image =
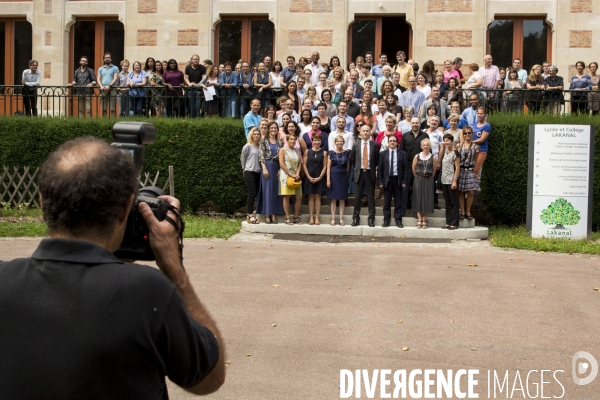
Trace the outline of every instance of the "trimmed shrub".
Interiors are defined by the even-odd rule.
[[[224,212],[233,212],[244,205],[246,194],[239,158],[241,150],[246,141],[241,120],[230,119],[211,119],[183,120],[163,118],[149,120],[157,127],[158,136],[155,144],[147,146],[144,170],[153,173],[160,171],[159,185],[163,186],[168,175],[168,165],[174,166],[175,176],[175,192],[186,210],[211,207]],[[495,222],[510,225],[521,225],[526,221],[528,150],[529,124],[551,124],[592,125],[596,128],[593,223],[597,227],[600,223],[600,117],[573,116],[565,117],[556,117],[545,115],[515,115],[495,114],[488,117],[493,130],[489,140],[489,153],[483,168],[481,187],[481,199]],[[92,135],[111,141],[111,127],[117,120],[103,119],[65,119],[10,117],[2,117],[0,121],[0,165],[37,167],[43,162],[49,153],[66,140],[83,135]]]
[[[201,207],[209,207],[226,212],[233,212],[245,204],[246,193],[239,159],[241,149],[246,142],[242,122],[234,119],[214,119],[182,120],[163,118],[149,120],[157,127],[157,142],[147,146],[143,170],[148,171],[153,175],[160,170],[159,186],[164,185],[168,176],[168,165],[174,166],[175,184],[175,193],[185,209],[193,211]],[[99,137],[112,142],[111,129],[117,120],[105,119],[65,119],[10,117],[2,117],[0,121],[0,165],[11,166],[29,166],[35,168],[41,165],[51,151],[67,140],[80,136],[87,135]]]
[[[486,207],[496,222],[509,225],[525,224],[527,211],[527,187],[529,124],[548,124],[591,125],[595,127],[594,174],[594,185],[593,196],[594,200],[592,221],[596,228],[600,223],[600,117],[578,116],[555,117],[541,114],[535,115],[516,115],[494,114],[489,116],[488,121],[492,127],[492,133],[489,138],[489,153],[483,168],[481,187],[481,197]]]

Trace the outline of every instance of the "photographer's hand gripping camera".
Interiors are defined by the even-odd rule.
[[[146,187],[141,189],[132,205],[127,221],[123,240],[119,248],[114,254],[120,259],[154,261],[156,258],[150,246],[148,226],[139,211],[138,207],[141,202],[147,203],[155,216],[160,221],[166,220],[172,224],[179,233],[180,239],[180,252],[183,246],[182,241],[184,226],[179,211],[158,197],[164,194],[161,188],[155,187]],[[145,151],[145,144],[153,144],[156,139],[156,129],[153,124],[144,122],[118,122],[113,126],[112,131],[113,141],[112,146],[118,147],[121,151],[129,156],[136,167],[137,179],[141,173]],[[168,210],[174,212],[179,220],[179,224],[167,215]]]

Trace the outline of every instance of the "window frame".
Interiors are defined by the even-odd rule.
[[[27,22],[27,19],[23,17],[13,18],[7,18],[1,17],[0,21],[5,23],[5,60],[4,79],[5,85],[9,86],[13,85],[13,81],[15,72],[14,59],[15,61],[15,50],[14,46],[15,38],[15,22]],[[22,71],[28,68],[27,66],[22,66]],[[20,82],[14,82],[14,85],[20,85]],[[38,67],[41,71],[43,68]],[[33,41],[32,43],[32,49],[33,47]]]
[[[547,22],[546,16],[535,15],[531,16],[498,14],[499,15],[494,15],[494,21],[487,25],[486,34],[486,54],[490,54],[490,39],[489,34],[491,24],[497,20],[509,20],[513,21],[513,53],[511,61],[517,58],[523,60],[523,48],[524,28],[524,21],[535,20],[542,20],[547,30],[547,42],[546,46],[547,56],[545,61],[552,61],[552,30],[550,26]],[[519,38],[521,40],[515,40],[515,38]]]
[[[92,66],[88,65],[94,72],[95,75],[98,69],[102,64],[104,49],[105,21],[119,21],[118,17],[107,17],[84,16],[80,17],[77,17],[76,22],[90,21],[95,22],[94,53],[94,58],[96,62],[101,64]],[[75,22],[71,27],[69,33],[69,58],[68,63],[69,67],[68,76],[68,82],[72,82],[73,79],[75,58],[74,50],[74,32]],[[113,60],[113,64],[118,66],[119,60]]]
[[[352,31],[354,22],[362,20],[375,20],[375,47],[373,50],[374,61],[378,62],[377,56],[382,52],[383,22],[383,17],[402,17],[406,19],[406,14],[396,15],[391,15],[379,16],[375,14],[373,15],[355,15],[353,22],[348,28],[347,33],[347,51],[348,59],[347,64],[356,60],[352,56]],[[408,37],[408,47],[406,51],[406,61],[413,58],[413,29],[411,25],[406,22],[410,27]],[[388,54],[388,61],[391,64],[395,62],[397,56],[394,54]]]
[[[22,110],[20,106],[20,91],[21,81],[13,82],[15,76],[15,22],[28,22],[26,18],[22,17],[1,17],[0,21],[5,24],[5,39],[4,43],[5,47],[4,85],[7,86],[15,86],[17,89],[8,92],[8,94],[0,95],[0,115],[13,115],[15,111]],[[26,70],[28,65],[16,67],[21,71]],[[43,74],[43,66],[38,65],[38,71]],[[31,45],[33,51],[33,39]]]
[[[213,56],[214,64],[219,65],[220,62],[219,57],[219,47],[220,25],[222,21],[231,20],[241,20],[242,24],[241,35],[241,58],[249,62],[250,64],[251,50],[251,27],[252,21],[259,20],[266,20],[272,23],[268,14],[263,15],[246,16],[242,15],[230,15],[222,16],[217,24],[216,24],[214,32],[214,43]],[[273,50],[271,56],[273,64],[276,60],[275,56],[276,42],[276,26],[273,24]],[[253,68],[251,64],[249,68]]]

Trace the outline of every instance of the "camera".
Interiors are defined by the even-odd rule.
[[[165,219],[169,206],[166,202],[157,197],[164,193],[159,187],[147,187],[140,190],[133,203],[127,219],[124,237],[120,246],[113,254],[120,259],[152,261],[156,258],[150,246],[148,227],[138,208],[140,203],[147,203],[157,219],[161,221]],[[112,146],[119,148],[123,153],[130,157],[136,168],[138,179],[142,168],[145,151],[145,144],[153,144],[156,139],[156,129],[153,124],[144,122],[118,122],[113,126],[112,131],[113,141]]]

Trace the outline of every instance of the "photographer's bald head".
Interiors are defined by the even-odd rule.
[[[97,138],[89,137],[82,137],[66,142],[54,151],[43,164],[40,171],[40,197],[44,220],[47,224],[50,236],[54,238],[70,238],[91,241],[114,253],[123,239],[123,234],[129,210],[134,199],[137,187],[135,166],[127,156],[118,149]]]

